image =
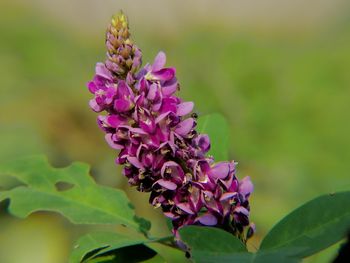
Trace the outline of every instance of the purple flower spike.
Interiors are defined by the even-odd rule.
[[[105,63],[97,63],[93,80],[88,83],[88,89],[94,96],[89,103],[90,107],[97,112],[105,112],[105,116],[99,115],[97,121],[99,126],[105,133],[105,138],[110,147],[119,151],[116,160],[117,164],[123,165],[123,174],[131,185],[136,186],[139,191],[150,192],[149,202],[155,207],[160,207],[166,217],[172,220],[174,236],[178,237],[178,230],[182,227],[188,225],[198,225],[213,226],[224,229],[237,236],[244,241],[255,232],[255,225],[249,222],[249,213],[250,209],[248,199],[253,190],[253,185],[248,176],[239,181],[236,176],[235,163],[227,161],[215,163],[213,157],[206,155],[210,148],[210,137],[205,134],[199,134],[196,130],[196,122],[195,118],[190,117],[194,107],[194,102],[187,102],[176,96],[175,92],[179,89],[175,68],[166,67],[166,56],[164,52],[158,52],[153,64],[148,64],[141,69],[142,52],[131,40],[126,16],[121,14],[114,17],[108,28],[106,37],[107,57]]]

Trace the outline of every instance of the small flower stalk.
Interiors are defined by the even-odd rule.
[[[106,36],[107,58],[104,63],[97,63],[95,76],[92,81],[88,83],[88,89],[95,97],[89,101],[90,107],[96,112],[105,114],[98,116],[97,121],[100,128],[104,131],[106,140],[110,147],[118,151],[116,163],[123,166],[123,174],[131,185],[136,187],[138,191],[150,193],[149,203],[157,208],[161,208],[165,216],[172,220],[173,232],[176,237],[180,228],[187,225],[201,225],[218,227],[230,232],[237,236],[244,241],[252,235],[255,227],[249,221],[249,198],[253,190],[253,185],[248,177],[238,180],[236,176],[236,165],[235,161],[215,162],[214,158],[207,154],[210,148],[210,138],[205,134],[199,134],[196,130],[196,116],[193,112],[194,104],[183,100],[175,95],[179,87],[175,68],[166,67],[166,55],[160,51],[152,64],[148,64],[141,68],[142,58],[142,52],[131,40],[126,16],[121,13],[113,18],[107,30]]]

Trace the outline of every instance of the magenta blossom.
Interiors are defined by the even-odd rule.
[[[105,138],[110,147],[119,151],[115,162],[123,166],[123,174],[127,177],[130,184],[137,187],[139,191],[150,192],[150,203],[155,207],[160,207],[166,217],[172,220],[174,234],[177,235],[178,229],[186,225],[202,225],[219,227],[232,233],[244,240],[252,235],[255,226],[249,223],[249,197],[253,190],[253,186],[248,176],[239,181],[236,176],[236,162],[221,162],[215,163],[214,158],[206,155],[210,148],[210,140],[207,134],[199,134],[196,130],[196,118],[191,116],[194,106],[193,102],[187,102],[176,96],[175,92],[179,89],[175,68],[165,67],[166,57],[163,52],[159,52],[152,64],[148,64],[139,70],[142,57],[141,51],[131,42],[125,15],[121,14],[113,19],[107,31],[107,59],[105,63],[98,63],[96,67],[96,74],[92,81],[88,83],[89,91],[94,94],[94,98],[90,101],[90,107],[97,112],[105,111],[105,115],[98,116],[98,124],[105,133]]]

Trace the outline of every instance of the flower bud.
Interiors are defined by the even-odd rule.
[[[113,17],[109,26],[108,27],[106,34],[107,60],[105,63],[107,69],[111,71],[111,73],[117,76],[118,78],[125,79],[129,72],[135,73],[140,67],[142,58],[142,54],[139,48],[134,44],[130,38],[130,36],[127,17],[121,12]]]

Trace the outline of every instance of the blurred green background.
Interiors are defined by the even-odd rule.
[[[147,198],[129,187],[114,163],[115,152],[107,146],[95,120],[96,116],[88,107],[89,94],[84,84],[93,77],[95,62],[104,60],[104,31],[112,14],[121,9],[128,15],[134,39],[144,52],[144,62],[152,61],[159,49],[168,54],[168,65],[175,66],[182,86],[180,94],[184,99],[194,101],[199,115],[218,112],[226,116],[231,127],[230,148],[231,158],[239,162],[238,177],[250,175],[255,184],[255,192],[251,199],[252,219],[257,225],[257,235],[250,243],[251,250],[259,246],[259,240],[285,214],[302,203],[320,194],[350,189],[350,181],[348,173],[350,153],[350,3],[345,0],[280,1],[274,0],[256,1],[162,1],[34,0],[30,1],[2,0],[0,4],[0,160],[4,161],[28,154],[45,153],[55,166],[64,166],[75,160],[91,163],[93,177],[101,184],[124,188],[136,207],[139,214],[154,220],[153,233],[160,234],[166,230],[163,218],[158,211],[147,205]],[[26,220],[15,219],[6,213],[6,204],[0,204],[0,263],[65,263],[73,240],[87,227],[73,228],[68,222],[54,214],[36,213]],[[305,261],[309,262],[329,262],[338,247],[334,247]]]

